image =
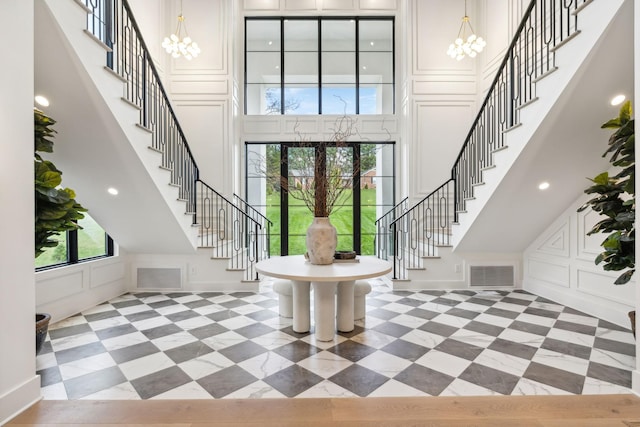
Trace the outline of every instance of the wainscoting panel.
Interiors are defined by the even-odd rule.
[[[602,234],[589,237],[585,235],[600,218],[593,211],[577,212],[577,210],[589,197],[583,194],[569,206],[525,251],[523,255],[524,265],[523,288],[536,294],[586,313],[602,318],[625,327],[629,327],[626,313],[635,308],[635,281],[622,285],[613,285],[620,272],[607,272],[593,262],[600,251],[599,243],[606,237]]]
[[[125,270],[124,263],[118,261],[112,263],[91,265],[91,276],[90,287],[94,288],[108,284],[117,281],[124,281],[125,277]]]
[[[285,0],[284,6],[285,10],[317,10],[318,6],[316,0]]]
[[[280,0],[244,0],[244,9],[248,11],[266,11],[270,10],[275,11],[280,10]]]
[[[587,234],[597,222],[601,221],[601,217],[595,212],[590,209],[577,214],[578,227],[577,234],[578,241],[577,248],[577,258],[592,262],[598,254],[602,252],[601,242],[605,239],[605,235],[600,233],[589,236]]]
[[[360,0],[359,3],[361,11],[374,10],[395,10],[397,7],[397,0]]]
[[[84,287],[85,270],[76,271],[60,270],[44,280],[37,280],[37,300],[39,304],[44,304],[56,301],[82,292]]]
[[[559,257],[568,258],[570,255],[569,239],[570,227],[570,221],[569,219],[565,222],[560,224],[558,230],[549,234],[547,239],[543,241],[541,245],[537,249],[538,253],[543,253]]]
[[[128,286],[128,276],[126,268],[126,255],[121,254],[117,256],[89,261],[77,264],[39,272],[35,273],[36,283],[36,311],[50,313],[53,321],[58,321],[118,296],[125,292]]]
[[[624,304],[634,301],[635,295],[635,290],[634,286],[626,285],[611,285],[612,281],[611,275],[607,274],[603,271],[596,271],[578,268],[577,273],[577,277],[578,289],[582,292],[619,303]]]
[[[531,278],[537,279],[555,285],[567,288],[570,286],[570,269],[568,265],[564,265],[547,260],[529,258],[527,261],[528,273]]]

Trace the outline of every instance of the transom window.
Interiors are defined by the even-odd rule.
[[[320,17],[270,18],[256,17],[245,19],[245,114],[254,115],[281,114],[313,115],[322,114],[393,114],[395,110],[394,99],[394,21],[392,17]]]

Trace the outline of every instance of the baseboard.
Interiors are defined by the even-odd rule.
[[[0,425],[7,423],[41,399],[40,382],[40,376],[35,374],[32,378],[1,396],[0,397]]]
[[[637,369],[632,372],[632,387],[631,391],[635,394],[639,396],[640,396],[640,370]]]

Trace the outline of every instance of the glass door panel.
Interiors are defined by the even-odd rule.
[[[312,191],[314,184],[314,173],[315,149],[311,147],[288,147],[286,161],[288,169],[287,175],[289,194],[288,192],[287,209],[288,213],[286,219],[288,227],[287,235],[288,239],[288,255],[304,254],[306,251],[306,231],[313,221],[313,214],[308,205],[313,201],[308,199],[313,196]]]

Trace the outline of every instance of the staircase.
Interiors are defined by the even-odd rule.
[[[607,138],[598,125],[611,116],[611,107],[599,101],[611,98],[622,87],[631,87],[629,68],[621,65],[621,46],[631,45],[629,35],[633,33],[631,0],[578,0],[568,1],[532,0],[461,149],[449,181],[389,223],[376,240],[394,248],[386,258],[394,263],[393,276],[396,288],[411,287],[406,281],[422,282],[418,287],[434,284],[438,287],[468,287],[463,266],[467,254],[490,253],[519,253],[581,193],[587,182],[585,178],[607,165],[601,157]],[[541,181],[550,181],[554,187],[547,195],[536,188]]]
[[[228,271],[239,271],[243,280],[254,281],[258,278],[253,264],[269,255],[264,232],[268,226],[265,218],[251,214],[248,206],[239,207],[199,179],[199,170],[160,79],[159,73],[150,55],[126,0],[37,0],[35,9],[36,29],[36,66],[35,87],[53,101],[46,112],[57,120],[58,138],[54,160],[64,172],[65,184],[75,189],[90,213],[125,251],[142,254],[195,254],[208,249],[212,259],[221,259]],[[110,197],[106,191],[110,186],[119,189],[118,197]]]

